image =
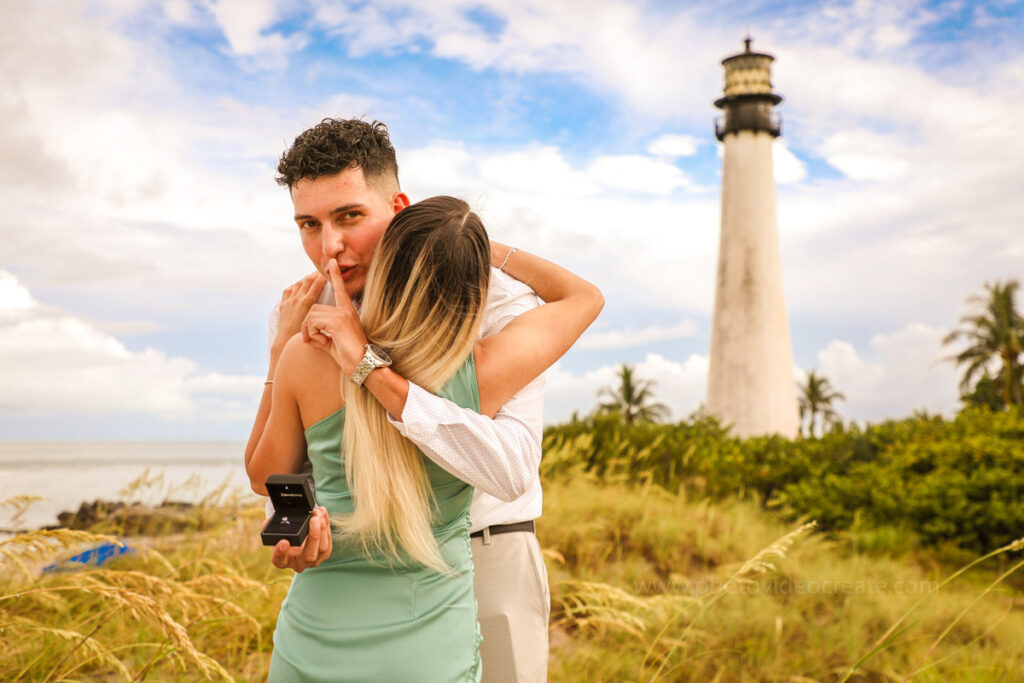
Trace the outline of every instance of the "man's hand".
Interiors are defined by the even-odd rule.
[[[284,290],[280,302],[276,331],[270,343],[267,378],[268,382],[264,384],[259,406],[245,450],[245,463],[247,470],[262,439],[271,412],[272,394],[272,381],[275,377],[277,364],[289,339],[299,332],[302,322],[310,308],[320,295],[326,284],[326,278],[318,272],[313,272]],[[261,481],[256,487],[257,491],[262,485]]]
[[[311,521],[308,535],[302,546],[296,547],[291,546],[287,540],[281,540],[274,548],[271,561],[274,566],[281,569],[291,568],[299,574],[307,568],[317,566],[330,556],[332,549],[332,537],[329,519],[326,509],[322,506],[315,509]]]
[[[327,280],[320,272],[314,271],[284,290],[281,297],[277,332],[274,343],[278,348],[282,348],[292,336],[300,332],[303,321],[311,308],[315,303],[323,290]]]
[[[329,273],[335,293],[336,306],[313,304],[301,325],[302,339],[319,350],[330,353],[345,375],[351,375],[363,357],[367,340],[358,314],[345,288],[338,265],[332,260],[329,264]]]

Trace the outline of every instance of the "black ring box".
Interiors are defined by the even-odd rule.
[[[268,546],[275,546],[280,540],[285,539],[293,546],[301,546],[308,534],[311,516],[316,506],[314,486],[310,478],[303,474],[273,474],[266,479],[266,488],[274,508],[274,514],[265,524],[261,532],[262,544]]]

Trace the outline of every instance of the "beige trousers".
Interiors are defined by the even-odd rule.
[[[475,582],[479,621],[483,638],[481,649],[483,683],[533,683],[546,681],[548,657],[548,622],[550,614],[550,597],[546,570],[537,537],[531,532],[513,532],[471,539],[475,573]]]

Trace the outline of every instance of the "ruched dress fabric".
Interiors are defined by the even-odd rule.
[[[331,556],[319,566],[295,575],[280,612],[274,636],[274,648],[268,680],[273,683],[377,683],[386,682],[421,683],[479,682],[481,674],[479,651],[480,641],[469,534],[472,488],[423,457],[437,504],[434,532],[444,558],[456,574],[448,576],[417,566],[389,566],[385,559],[370,560],[356,546],[335,544]],[[333,514],[351,514],[353,502],[340,457],[344,408],[305,429],[308,457],[313,464],[317,502]],[[461,406],[479,411],[479,393],[472,355],[438,393]]]

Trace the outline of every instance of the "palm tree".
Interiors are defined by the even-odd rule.
[[[648,380],[638,380],[634,374],[634,367],[624,363],[617,372],[621,383],[617,389],[606,387],[601,389],[598,395],[609,400],[599,405],[598,412],[620,414],[627,425],[637,421],[656,422],[667,417],[669,413],[668,407],[662,403],[652,402],[654,381]]]
[[[1020,285],[1016,280],[1004,283],[997,281],[993,284],[985,283],[986,295],[974,296],[967,300],[979,307],[975,313],[961,317],[962,327],[952,332],[944,338],[943,343],[948,345],[965,338],[968,346],[956,355],[948,358],[957,364],[966,366],[959,388],[964,395],[970,393],[973,379],[980,373],[985,377],[996,359],[1001,363],[996,377],[1004,406],[1023,405],[1021,353],[1024,336],[1024,319],[1016,310],[1015,297]]]
[[[814,438],[819,414],[823,428],[837,423],[840,419],[839,414],[833,409],[832,402],[836,400],[845,400],[845,396],[833,388],[828,379],[817,374],[816,370],[811,369],[807,374],[806,383],[798,386],[800,394],[799,399],[799,405],[801,432],[806,417],[808,426],[808,435]]]
[[[985,407],[992,411],[1001,411],[1007,407],[1003,399],[1003,394],[1002,390],[1003,382],[1001,375],[992,377],[986,368],[981,376],[975,383],[972,390],[968,393],[962,393],[960,399],[966,406]]]

